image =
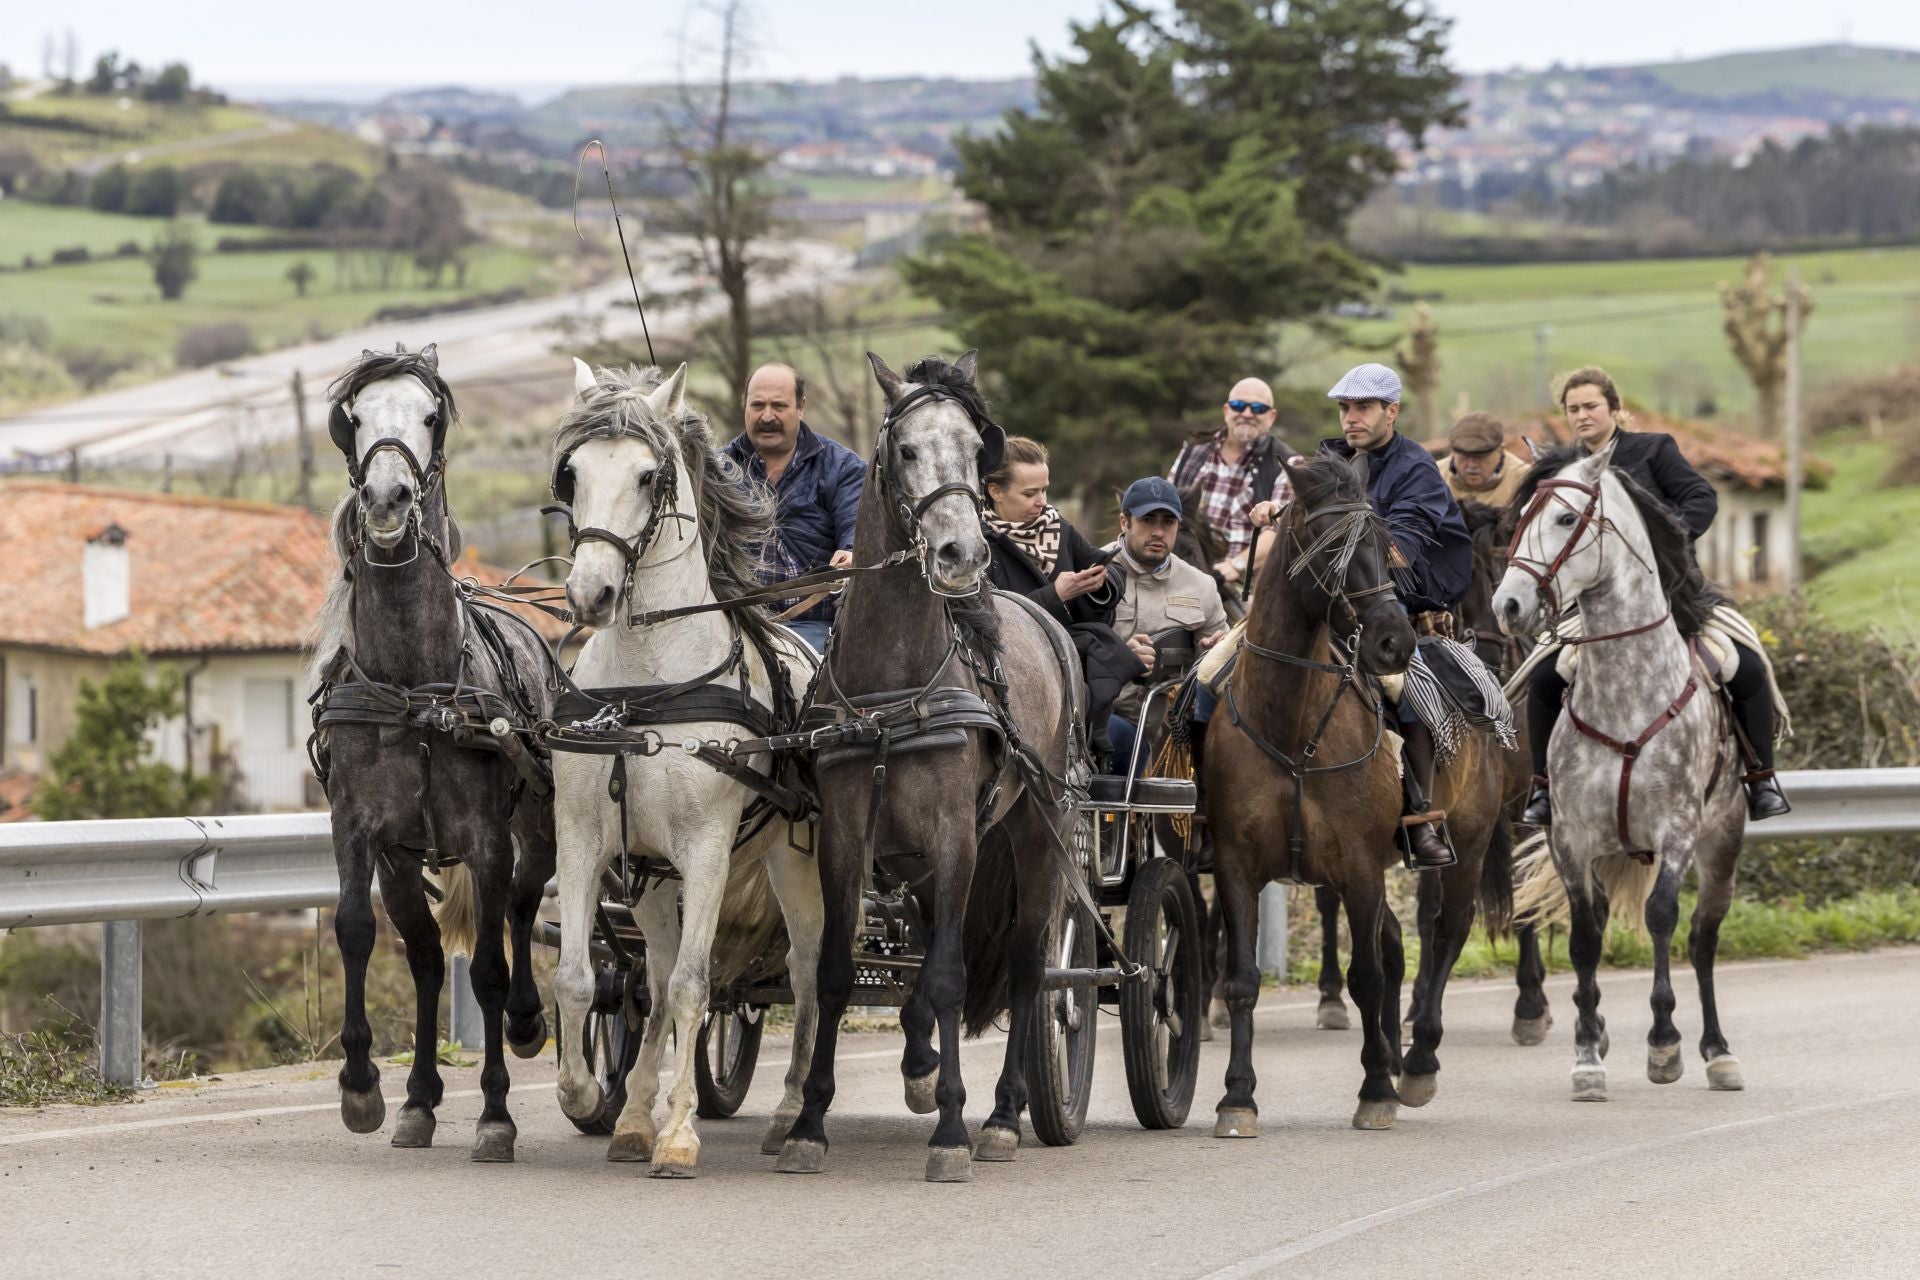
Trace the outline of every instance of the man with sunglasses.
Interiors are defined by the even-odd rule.
[[[1256,537],[1250,511],[1259,502],[1285,503],[1293,494],[1280,462],[1294,452],[1271,432],[1277,417],[1271,389],[1262,379],[1247,377],[1235,383],[1223,407],[1223,427],[1194,436],[1181,449],[1167,477],[1180,492],[1199,485],[1198,515],[1225,537],[1228,555],[1211,567],[1223,582],[1234,583],[1250,577],[1249,555]]]

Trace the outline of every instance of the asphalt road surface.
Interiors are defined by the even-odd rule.
[[[1313,1031],[1312,992],[1268,993],[1256,1017],[1263,1137],[1245,1142],[1210,1137],[1226,1054],[1223,1038],[1203,1047],[1200,1095],[1185,1129],[1151,1134],[1136,1127],[1126,1099],[1115,1019],[1104,1020],[1092,1121],[1074,1148],[1023,1147],[1014,1164],[978,1165],[970,1185],[929,1185],[920,1178],[931,1120],[906,1113],[899,1089],[897,1036],[844,1037],[828,1171],[816,1177],[777,1176],[757,1147],[784,1068],[784,1045],[768,1038],[753,1092],[738,1119],[702,1123],[701,1176],[690,1183],[648,1180],[643,1166],[603,1162],[604,1140],[576,1135],[553,1101],[551,1059],[513,1063],[518,1164],[471,1165],[466,1152],[478,1106],[476,1070],[450,1072],[436,1149],[401,1151],[386,1145],[405,1068],[384,1067],[389,1129],[355,1138],[338,1123],[330,1069],[292,1068],[149,1092],[137,1105],[0,1113],[0,1273],[12,1276],[726,1276],[1018,1277],[1443,1276],[1913,1276],[1920,1268],[1920,950],[1722,966],[1722,1017],[1745,1072],[1745,1093],[1710,1093],[1692,1044],[1700,1024],[1690,974],[1677,983],[1688,1062],[1680,1083],[1656,1087],[1644,1077],[1648,977],[1638,972],[1602,975],[1612,1041],[1609,1103],[1569,1102],[1570,980],[1549,983],[1558,1022],[1544,1046],[1523,1050],[1508,1040],[1512,987],[1499,981],[1454,986],[1438,1098],[1385,1133],[1349,1128],[1358,1080],[1358,1034]],[[1000,1052],[993,1036],[968,1048],[969,1119],[984,1117]]]

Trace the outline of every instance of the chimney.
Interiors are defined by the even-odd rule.
[[[84,627],[90,630],[123,620],[130,614],[130,563],[126,544],[128,532],[116,524],[110,524],[87,540],[83,557]]]

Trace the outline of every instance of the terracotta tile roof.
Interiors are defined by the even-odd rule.
[[[0,823],[38,820],[30,804],[39,781],[37,777],[15,768],[8,768],[0,772]]]
[[[0,485],[0,596],[8,602],[0,614],[0,643],[113,656],[137,646],[149,655],[299,651],[336,567],[326,518],[294,507],[19,479]],[[87,630],[83,621],[83,553],[86,541],[112,524],[126,531],[130,574],[130,613],[120,621]],[[499,582],[507,573],[468,557],[457,568],[486,582]],[[565,628],[534,613],[544,635],[555,639]]]
[[[1683,456],[1708,479],[1720,485],[1756,490],[1786,486],[1785,446],[1757,439],[1742,431],[1710,425],[1696,420],[1672,419],[1634,409],[1630,429],[1664,433],[1673,436]],[[1530,456],[1525,440],[1543,449],[1573,440],[1572,430],[1559,418],[1520,418],[1507,422],[1507,450],[1524,459]],[[1833,475],[1831,464],[1809,454],[1804,460],[1805,483],[1810,487],[1823,488]],[[1448,452],[1444,439],[1427,443],[1429,450],[1442,457]]]

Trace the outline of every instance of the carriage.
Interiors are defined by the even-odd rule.
[[[1079,805],[1074,851],[1088,896],[1104,917],[1096,926],[1073,894],[1065,898],[1048,940],[1048,969],[1025,1064],[1033,1131],[1046,1145],[1070,1145],[1082,1132],[1090,1100],[1101,1011],[1117,1014],[1130,1097],[1138,1122],[1150,1129],[1176,1128],[1186,1121],[1195,1088],[1205,996],[1200,910],[1188,876],[1196,786],[1188,779],[1144,776],[1161,740],[1159,733],[1142,733],[1122,774],[1093,776]],[[572,1120],[586,1134],[609,1135],[625,1102],[625,1081],[636,1060],[650,1009],[646,950],[634,909],[643,894],[677,893],[676,873],[665,861],[627,859],[607,871],[593,926],[594,994],[584,1025],[576,1029],[554,1016],[559,1036],[577,1034],[606,1101],[598,1115]],[[771,1012],[795,1001],[784,965],[785,937],[772,939],[739,981],[711,991],[694,1058],[699,1117],[731,1118],[745,1102]],[[892,1009],[904,1004],[926,951],[926,928],[908,885],[878,867],[862,901],[862,926],[856,937],[854,1006]],[[1195,655],[1191,633],[1177,630],[1156,638],[1160,681],[1145,691],[1141,721],[1159,728]],[[560,925],[542,920],[540,940],[558,947]],[[1117,940],[1111,932],[1115,913],[1125,913]]]

